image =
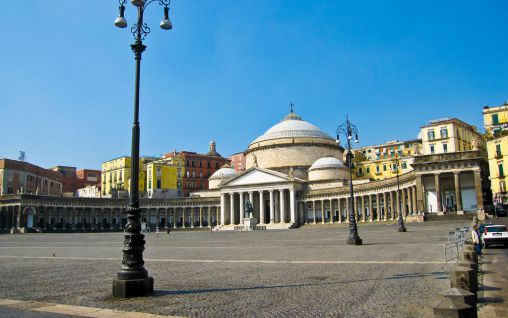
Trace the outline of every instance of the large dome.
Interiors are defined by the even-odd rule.
[[[330,140],[334,140],[331,136],[323,132],[317,127],[305,121],[300,117],[294,113],[290,113],[279,123],[273,126],[269,129],[262,135],[253,141],[251,144],[253,143],[276,139],[284,138],[305,137],[314,138],[318,138]]]
[[[345,168],[345,165],[339,159],[332,157],[325,157],[319,159],[313,163],[309,169],[309,171],[313,170],[322,169],[324,169]]]
[[[334,138],[320,130],[319,128],[303,120],[292,111],[288,115],[252,142],[244,153],[246,162],[246,169],[257,166],[262,168],[274,170],[286,174],[292,173],[294,177],[304,180],[308,178],[308,168],[317,160],[324,157],[329,157],[342,158],[343,154],[343,148],[336,143]]]
[[[212,174],[209,179],[217,179],[226,178],[224,179],[230,178],[237,175],[238,173],[233,169],[229,167],[223,167]]]

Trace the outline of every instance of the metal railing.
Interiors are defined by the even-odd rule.
[[[447,241],[444,245],[444,249],[445,261],[447,263],[454,260],[459,258],[460,252],[463,248],[467,239],[470,235],[471,228],[467,226],[465,227],[456,228],[452,231],[449,231],[448,234]]]

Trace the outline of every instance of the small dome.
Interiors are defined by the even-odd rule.
[[[318,128],[312,124],[305,121],[299,116],[292,112],[284,118],[281,122],[273,126],[269,129],[262,135],[253,141],[251,144],[254,143],[269,140],[283,138],[287,138],[310,137],[319,138],[323,139],[334,140],[331,136],[323,132]]]
[[[309,169],[309,171],[321,169],[329,169],[346,168],[344,164],[339,159],[332,157],[325,157],[317,160],[313,163]]]
[[[212,174],[209,179],[218,179],[225,178],[225,179],[233,177],[237,175],[238,173],[233,169],[229,167],[223,167]]]

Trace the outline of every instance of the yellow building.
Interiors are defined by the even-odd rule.
[[[102,163],[102,195],[106,197],[116,194],[121,195],[128,193],[130,184],[131,170],[131,157],[124,156]],[[142,194],[146,191],[146,179],[147,163],[154,161],[156,158],[142,157],[139,161],[139,193]]]
[[[490,107],[486,106],[483,108],[484,126],[486,131],[487,147],[490,174],[491,188],[494,201],[499,202],[508,203],[508,199],[506,187],[505,171],[508,167],[508,104],[506,101],[503,106]]]
[[[182,187],[182,178],[185,174],[185,167],[183,159],[178,155],[172,157],[160,159],[147,164],[147,194],[149,198],[170,198],[181,197],[183,196]]]
[[[353,163],[353,178],[358,179],[383,180],[389,178],[395,177],[397,173],[396,159],[400,157],[399,175],[412,171],[411,163],[414,161],[414,155],[421,153],[421,144],[419,140],[400,141],[396,140],[387,142],[384,144],[364,147],[353,150],[354,156]]]
[[[483,148],[483,140],[476,127],[470,125],[456,118],[445,118],[443,119],[429,121],[427,125],[421,127],[420,134],[422,141],[422,149],[424,155],[436,154],[474,150]]]

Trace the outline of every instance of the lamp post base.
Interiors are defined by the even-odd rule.
[[[362,245],[362,239],[358,237],[349,237],[347,240],[347,244],[350,245]]]
[[[153,294],[153,285],[154,281],[152,277],[148,277],[140,279],[113,279],[113,297],[126,298],[147,296]]]

